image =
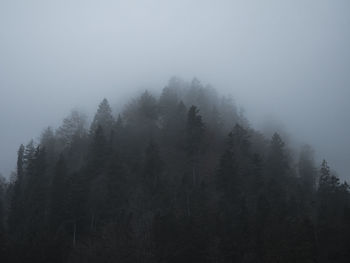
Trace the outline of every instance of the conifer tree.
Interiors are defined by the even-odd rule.
[[[25,195],[24,210],[26,214],[25,224],[26,226],[26,231],[31,234],[31,238],[39,238],[42,233],[47,226],[48,220],[47,204],[48,197],[47,192],[49,184],[48,179],[46,172],[47,165],[46,162],[46,154],[45,149],[42,149],[38,146],[35,151],[33,158],[29,160],[28,169],[27,173],[28,181],[25,191]]]
[[[305,191],[311,192],[315,190],[317,173],[316,169],[314,165],[314,161],[313,152],[310,146],[306,145],[302,148],[300,155],[298,164],[299,170],[299,175],[302,181],[302,185],[306,187]]]
[[[92,124],[91,123],[90,133],[93,134],[95,133],[99,126],[101,126],[102,130],[104,131],[104,135],[108,138],[109,138],[111,130],[114,124],[114,119],[112,114],[112,110],[107,99],[103,99],[101,103],[100,103],[97,111],[94,117]]]
[[[201,149],[201,145],[204,133],[204,123],[203,123],[201,115],[199,115],[199,111],[196,106],[192,105],[188,111],[187,122],[186,133],[187,131],[187,150],[188,156],[192,165],[197,161]]]
[[[72,145],[77,138],[81,138],[84,137],[85,133],[86,123],[86,116],[80,112],[76,110],[72,110],[69,115],[65,118],[64,118],[61,126],[57,129],[56,134],[57,138],[60,143],[62,148],[72,146]]]
[[[4,233],[5,227],[5,223],[6,207],[5,202],[6,186],[5,178],[0,173],[0,240],[2,240],[2,237]]]
[[[17,172],[15,181],[13,183],[13,187],[10,208],[9,221],[9,227],[11,232],[16,230],[19,226],[23,216],[22,212],[23,212],[23,201],[24,195],[23,197],[24,184],[23,180],[24,174],[24,157],[25,147],[21,144],[17,153]]]
[[[149,196],[151,203],[157,203],[162,197],[160,196],[161,186],[163,178],[161,178],[162,168],[163,170],[163,164],[161,160],[159,155],[159,151],[158,147],[152,139],[146,148],[144,166],[143,170],[144,176],[144,182],[146,190],[146,195]]]
[[[62,224],[67,220],[68,204],[68,198],[67,193],[68,195],[67,189],[68,185],[67,170],[64,157],[61,154],[57,163],[54,171],[54,175],[51,188],[50,216],[50,222],[51,230],[54,231]]]

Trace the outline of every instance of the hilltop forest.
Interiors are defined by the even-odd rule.
[[[106,98],[100,103],[90,124],[81,112],[73,110],[57,129],[46,128],[39,139],[19,146],[16,170],[9,180],[0,179],[0,262],[149,262],[190,263],[201,262],[273,263],[350,262],[350,193],[348,183],[340,181],[326,161],[316,164],[312,147],[304,145],[296,155],[278,132],[269,137],[253,128],[232,99],[219,95],[215,89],[196,80],[189,82],[173,77],[158,97],[147,91],[125,104],[121,112],[115,113]]]

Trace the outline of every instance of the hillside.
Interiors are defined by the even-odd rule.
[[[285,262],[348,262],[350,255],[350,197],[349,186],[334,175],[325,161],[320,164],[314,162],[313,150],[307,144],[301,149],[298,157],[294,159],[278,132],[269,139],[250,126],[249,122],[231,99],[220,95],[215,89],[195,79],[191,83],[173,77],[158,97],[147,91],[126,104],[122,112],[115,114],[106,98],[101,102],[91,123],[87,123],[86,115],[73,110],[58,129],[46,128],[38,141],[19,146],[16,173],[10,182],[0,181],[0,262]]]

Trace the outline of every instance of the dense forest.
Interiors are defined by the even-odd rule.
[[[312,147],[304,145],[297,155],[292,153],[280,134],[274,133],[271,138],[252,128],[248,121],[230,98],[222,97],[210,86],[201,84],[197,79],[188,82],[173,77],[158,97],[147,91],[125,105],[123,111],[115,115],[106,98],[101,102],[91,123],[87,122],[87,117],[78,111],[72,111],[57,129],[46,128],[38,141],[19,146],[16,170],[8,181],[0,179],[0,262],[133,262],[284,262],[350,262],[350,193],[348,184],[341,182],[325,161],[315,164]]]

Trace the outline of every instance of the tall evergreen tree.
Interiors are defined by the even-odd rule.
[[[78,137],[79,138],[83,138],[86,132],[85,130],[86,126],[86,116],[80,112],[76,110],[73,110],[67,117],[63,119],[62,125],[57,129],[56,134],[57,138],[60,143],[61,148],[72,146]]]
[[[330,173],[331,172],[327,162],[324,159],[323,161],[320,169],[319,186],[319,191],[325,193],[334,193],[340,185],[339,178]]]
[[[0,173],[0,240],[1,240],[4,233],[5,227],[5,223],[6,207],[5,200],[6,188],[6,182],[4,177]]]
[[[112,110],[107,99],[103,99],[101,103],[100,103],[91,125],[90,131],[93,135],[94,134],[100,125],[104,132],[104,135],[108,138],[110,137],[110,133],[114,123],[114,119],[112,114]]]
[[[204,133],[204,123],[203,123],[201,115],[199,115],[199,111],[196,106],[192,105],[188,111],[187,122],[186,133],[187,131],[187,152],[191,163],[194,163],[198,157],[199,153],[201,149],[201,145]]]
[[[23,181],[24,173],[24,157],[25,147],[21,144],[17,153],[17,172],[15,181],[13,183],[13,187],[10,208],[9,223],[9,227],[11,232],[15,231],[19,226],[23,216],[22,211],[23,213],[23,191],[24,185]]]
[[[97,174],[103,167],[106,162],[108,146],[107,148],[107,142],[104,131],[101,125],[96,130],[93,135],[89,152],[88,160],[89,160],[88,166],[89,172],[92,176],[96,176],[96,172]]]
[[[288,168],[288,162],[285,150],[285,144],[278,133],[274,133],[271,140],[270,145],[269,155],[268,158],[268,164],[271,174],[271,176],[278,177],[282,177],[285,175]]]
[[[28,170],[28,182],[25,191],[25,197],[24,210],[26,214],[25,224],[26,226],[26,231],[30,234],[30,238],[39,238],[45,229],[47,229],[48,217],[47,203],[48,197],[48,189],[49,183],[46,171],[47,164],[46,163],[46,154],[45,149],[43,149],[38,146],[35,152],[33,159],[29,159]]]
[[[28,173],[30,169],[31,170],[34,163],[33,161],[35,156],[35,149],[34,142],[32,139],[25,147],[24,153],[23,156],[23,166],[27,174]]]
[[[302,181],[302,183],[305,187],[307,191],[311,192],[315,190],[316,186],[316,182],[317,172],[315,167],[314,162],[313,152],[310,146],[306,145],[302,147],[302,149],[300,154],[298,166],[299,170],[299,175]]]
[[[163,164],[160,158],[159,151],[158,147],[152,139],[146,149],[144,165],[143,171],[144,175],[144,184],[146,189],[146,194],[149,198],[151,203],[155,203],[160,202],[162,198],[160,194],[163,178],[161,178],[162,168],[163,170]]]
[[[65,162],[63,155],[60,155],[59,159],[57,163],[54,171],[54,175],[51,188],[51,192],[50,215],[50,226],[52,231],[56,231],[59,226],[64,223],[68,218],[67,214],[68,208],[68,203],[67,189],[68,185],[67,170]]]

